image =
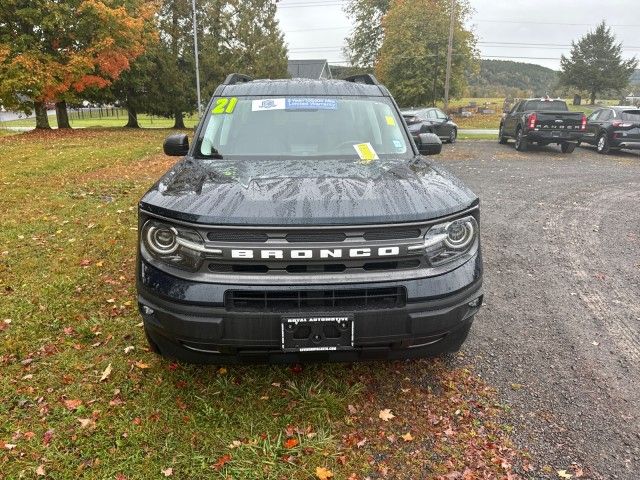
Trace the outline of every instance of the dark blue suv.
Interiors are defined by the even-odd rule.
[[[183,134],[169,136],[164,145],[166,154],[184,157],[147,192],[139,203],[138,301],[150,346],[158,353],[184,361],[202,363],[322,361],[420,357],[459,349],[482,302],[482,264],[480,247],[478,198],[463,183],[422,155],[439,152],[441,143],[433,134],[420,135],[415,143],[389,91],[368,74],[344,80],[254,80],[235,73],[217,88],[196,131],[192,146]]]

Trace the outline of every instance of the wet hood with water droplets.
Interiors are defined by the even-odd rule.
[[[429,220],[458,212],[477,203],[477,196],[458,179],[442,168],[421,157],[412,160],[400,159],[379,159],[366,164],[356,160],[204,160],[187,158],[177,164],[146,193],[139,204],[143,210],[184,221],[217,225],[344,225],[407,222]]]

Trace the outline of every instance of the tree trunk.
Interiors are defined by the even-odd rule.
[[[55,103],[56,110],[56,115],[58,127],[60,129],[69,129],[71,128],[68,115],[66,102],[67,101],[63,100]]]
[[[183,114],[182,112],[175,112],[174,115],[174,124],[173,129],[184,129],[186,128],[184,123]]]
[[[591,105],[595,105],[596,95],[596,91],[592,91],[591,94]]]
[[[128,116],[128,120],[126,125],[125,126],[125,127],[130,128],[140,128],[139,123],[138,125],[137,113],[134,107],[127,105]]]
[[[36,116],[36,129],[49,129],[51,128],[49,124],[47,110],[45,102],[39,101],[34,101],[34,108]]]

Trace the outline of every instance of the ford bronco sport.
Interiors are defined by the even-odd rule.
[[[192,146],[184,134],[172,135],[164,143],[165,154],[184,157],[145,194],[139,203],[139,244],[137,268],[138,302],[150,348],[162,355],[193,363],[344,361],[379,358],[412,358],[459,350],[482,303],[482,267],[479,230],[479,199],[458,179],[420,154],[439,153],[442,143],[432,134],[421,134],[415,143],[390,93],[369,74],[342,80],[255,80],[233,73],[217,88],[197,128]]]

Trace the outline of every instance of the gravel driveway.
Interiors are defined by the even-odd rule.
[[[463,352],[512,407],[516,441],[531,452],[538,469],[535,478],[558,478],[558,469],[574,473],[570,465],[574,462],[584,470],[583,478],[608,479],[638,479],[640,472],[640,153],[625,152],[603,157],[590,148],[579,148],[571,155],[562,155],[557,147],[541,147],[526,153],[516,152],[511,144],[504,147],[496,142],[472,141],[445,147],[438,160],[470,184],[481,199],[485,264],[486,306],[479,316]]]

